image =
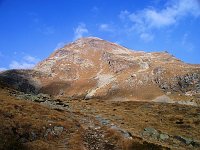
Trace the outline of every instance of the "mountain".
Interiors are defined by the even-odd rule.
[[[144,100],[165,101],[170,102],[178,100],[185,100],[195,105],[199,103],[200,87],[200,65],[186,64],[165,51],[163,52],[153,52],[149,53],[141,51],[131,50],[116,44],[94,37],[89,37],[85,38],[81,38],[72,43],[68,44],[52,53],[49,57],[35,66],[33,70],[14,70],[1,73],[2,79],[8,78],[7,81],[12,82],[11,85],[14,84],[14,87],[26,92],[45,93],[59,98],[78,99],[105,99],[125,101],[128,100]],[[22,80],[21,85],[15,85],[16,81],[12,81],[14,76],[17,76],[17,81]],[[5,75],[9,73],[9,77]]]
[[[131,50],[116,44],[94,37],[81,38],[53,52],[49,57],[38,64],[33,69],[25,70],[11,70],[0,72],[0,149],[6,150],[11,149],[51,149],[90,150],[94,149],[111,150],[128,150],[137,149],[141,150],[152,149],[164,150],[173,149],[200,149],[200,143],[200,65],[186,64],[165,51],[148,53],[141,51]]]

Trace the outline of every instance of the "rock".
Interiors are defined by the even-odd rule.
[[[171,99],[166,95],[161,95],[163,96],[160,96],[153,100],[154,102],[167,103],[173,103],[173,100]]]
[[[45,132],[44,137],[48,139],[50,139],[52,135],[52,132],[50,128],[48,128]]]
[[[64,130],[64,127],[60,126],[54,126],[52,129],[52,127],[47,129],[44,135],[45,138],[50,139],[54,136],[58,136],[61,135]]]
[[[36,96],[39,97],[41,99],[50,99],[50,96],[47,94],[40,93]]]
[[[167,96],[172,94],[170,93],[172,92],[167,92],[166,94]]]
[[[160,67],[156,67],[153,71],[154,74],[158,75],[162,74],[165,70],[164,68]]]
[[[159,135],[158,131],[155,129],[151,127],[146,127],[148,128],[145,128],[142,134],[144,136],[149,136],[155,139],[158,139]]]
[[[102,118],[101,116],[97,115],[96,118],[102,125],[106,125],[110,124],[110,120]]]
[[[180,92],[186,95],[187,96],[192,96],[198,93],[199,93],[200,86],[200,74],[198,73],[189,73],[187,74],[178,76],[178,75],[174,77],[170,78],[164,80],[160,77],[155,78],[155,83],[158,84],[160,88],[164,90],[166,92]]]
[[[142,63],[138,63],[140,64],[140,68],[145,70],[148,69],[149,69],[149,64],[146,62],[140,62]]]
[[[54,134],[59,136],[60,135],[61,135],[64,129],[64,127],[60,126],[54,126],[53,132]]]
[[[190,138],[188,138],[180,136],[174,136],[174,138],[178,140],[187,145],[189,145],[193,143],[193,140]]]
[[[102,119],[101,122],[103,125],[108,125],[110,121],[106,119]]]
[[[124,138],[127,138],[132,139],[132,137],[133,137],[131,133],[120,128],[115,125],[113,125],[112,124],[111,129],[115,130],[121,134]]]
[[[165,140],[169,139],[169,135],[167,134],[161,133],[159,137],[161,140]]]
[[[185,100],[183,101],[177,101],[178,104],[186,105],[197,106],[199,105],[194,101]]]
[[[176,121],[176,124],[184,124],[183,119],[180,119]]]
[[[32,141],[36,140],[37,136],[35,132],[32,131],[29,135],[30,140]]]
[[[166,90],[170,89],[170,88],[167,82],[162,83],[160,84],[160,88]]]

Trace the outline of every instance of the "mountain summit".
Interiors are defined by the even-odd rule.
[[[72,43],[68,44],[52,53],[49,57],[35,66],[33,70],[29,71],[18,71],[19,77],[26,72],[27,80],[31,82],[35,90],[34,92],[40,92],[52,95],[52,96],[61,98],[78,99],[89,99],[96,98],[100,99],[123,100],[148,100],[173,102],[171,99],[176,100],[196,100],[191,103],[196,105],[198,103],[197,98],[200,92],[200,65],[193,65],[187,64],[179,60],[167,52],[156,52],[148,53],[141,51],[131,50],[116,44],[94,37],[90,37],[86,38],[81,38]],[[6,72],[4,72],[4,77],[6,76]]]

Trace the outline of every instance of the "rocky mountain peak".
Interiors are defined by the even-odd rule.
[[[123,47],[115,43],[109,42],[97,37],[82,37],[84,38],[80,38],[73,42],[63,47],[63,49],[67,49],[76,51],[80,51],[80,52],[89,50],[96,51],[103,51],[118,54],[126,53],[130,53],[129,50],[129,49]]]
[[[94,40],[98,41],[102,41],[104,40],[98,37],[94,37],[90,36],[92,37],[82,37],[77,39],[76,41],[89,41]]]

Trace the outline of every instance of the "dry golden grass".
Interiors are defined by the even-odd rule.
[[[4,89],[4,90],[0,89],[0,118],[1,122],[0,127],[0,137],[0,149],[10,149],[14,148],[19,149],[25,148],[23,149],[55,149],[57,144],[59,144],[59,139],[66,138],[70,138],[69,132],[72,133],[78,132],[79,128],[77,126],[78,122],[70,117],[70,114],[67,112],[59,112],[40,105],[35,103],[23,100],[18,100],[8,94],[8,90]],[[45,133],[48,128],[51,128],[55,126],[60,126],[64,127],[64,130],[60,136],[52,136],[44,138]],[[29,139],[29,133],[34,133],[36,137],[33,141]],[[24,138],[29,140],[25,143],[20,141]]]
[[[127,102],[121,102],[90,100],[92,101],[81,101],[77,102],[75,101],[71,101],[71,105],[73,106],[75,110],[80,111],[86,114],[95,116],[100,114],[104,118],[110,119],[110,122],[128,131],[133,135],[137,137],[141,137],[142,130],[147,127],[152,127],[160,132],[169,134],[172,137],[176,135],[194,139],[195,140],[200,141],[200,117],[199,119],[200,108],[199,107],[171,104],[154,103],[126,101]],[[150,142],[163,145],[168,147],[172,147],[172,143],[168,142],[164,142],[151,139],[144,137],[144,139]],[[185,144],[181,144],[182,149],[189,149],[188,147],[184,148]],[[115,132],[109,134],[116,134]],[[128,143],[123,145],[129,145]]]
[[[161,146],[171,147],[172,143],[152,140],[146,137],[141,138],[141,132],[147,127],[152,127],[161,132],[169,134],[171,136],[175,136],[177,135],[194,139],[200,142],[200,117],[199,119],[200,108],[196,107],[171,104],[165,104],[141,102],[136,102],[126,101],[126,102],[90,100],[91,101],[68,101],[71,110],[73,111],[70,113],[66,111],[62,112],[50,109],[47,107],[42,106],[38,103],[22,100],[17,100],[15,97],[9,96],[9,89],[0,89],[0,118],[1,122],[0,127],[0,149],[9,149],[13,148],[24,149],[59,149],[82,150],[87,149],[84,143],[84,139],[87,132],[88,123],[80,123],[83,118],[87,118],[99,127],[100,125],[95,120],[96,115],[100,115],[104,118],[109,119],[111,124],[112,123],[123,129],[128,131],[133,135],[133,139],[126,139],[118,132],[105,126],[101,126],[100,132],[102,132],[104,136],[102,143],[103,145],[111,150],[125,150],[156,149],[167,149]],[[49,136],[45,139],[44,136],[46,129],[53,127],[54,126],[62,126],[66,130],[59,136]],[[19,140],[22,137],[33,131],[37,136],[36,139],[23,142]],[[185,145],[181,145],[183,149],[189,149]],[[109,144],[105,144],[104,140],[108,141]]]

